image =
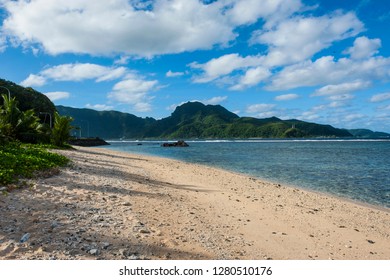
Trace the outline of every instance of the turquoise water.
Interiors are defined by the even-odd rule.
[[[152,155],[223,168],[276,182],[289,184],[363,202],[390,208],[390,140],[384,140],[258,140],[248,140],[244,141],[188,141],[190,148],[166,148],[160,147],[160,142],[112,141],[108,148],[116,150],[134,153]]]

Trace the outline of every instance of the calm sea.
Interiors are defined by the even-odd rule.
[[[144,154],[176,159],[188,162],[208,165],[246,174],[270,181],[292,185],[372,204],[390,208],[390,140],[252,140],[222,141],[186,141],[191,146],[187,148],[164,148],[159,146],[161,142],[153,141],[111,141],[110,149],[133,153]]]

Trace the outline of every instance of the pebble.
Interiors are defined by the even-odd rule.
[[[106,242],[102,243],[102,249],[107,249],[111,244],[109,242]]]
[[[23,243],[27,241],[30,237],[30,233],[27,233],[23,235],[20,240],[20,243]]]
[[[89,252],[89,254],[93,255],[97,255],[98,253],[98,249],[91,249]]]

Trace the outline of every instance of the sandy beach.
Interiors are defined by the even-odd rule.
[[[75,150],[56,151],[67,156],[73,161],[69,166],[61,169],[52,176],[28,181],[27,186],[0,197],[0,259],[132,259],[136,260],[155,259],[306,259],[335,259],[390,260],[390,211],[359,204],[329,196],[269,182],[219,169],[161,158],[135,155],[97,148],[79,148]],[[23,235],[27,241],[19,242]]]

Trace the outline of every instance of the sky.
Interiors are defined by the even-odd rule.
[[[367,128],[390,133],[390,0],[142,0],[23,0],[0,0],[0,78],[37,90],[48,96],[55,104],[79,108],[122,111],[142,117],[165,118],[179,105],[192,100],[214,105],[219,104],[240,116],[263,118],[275,116],[282,119],[296,119],[330,125],[340,128]]]

